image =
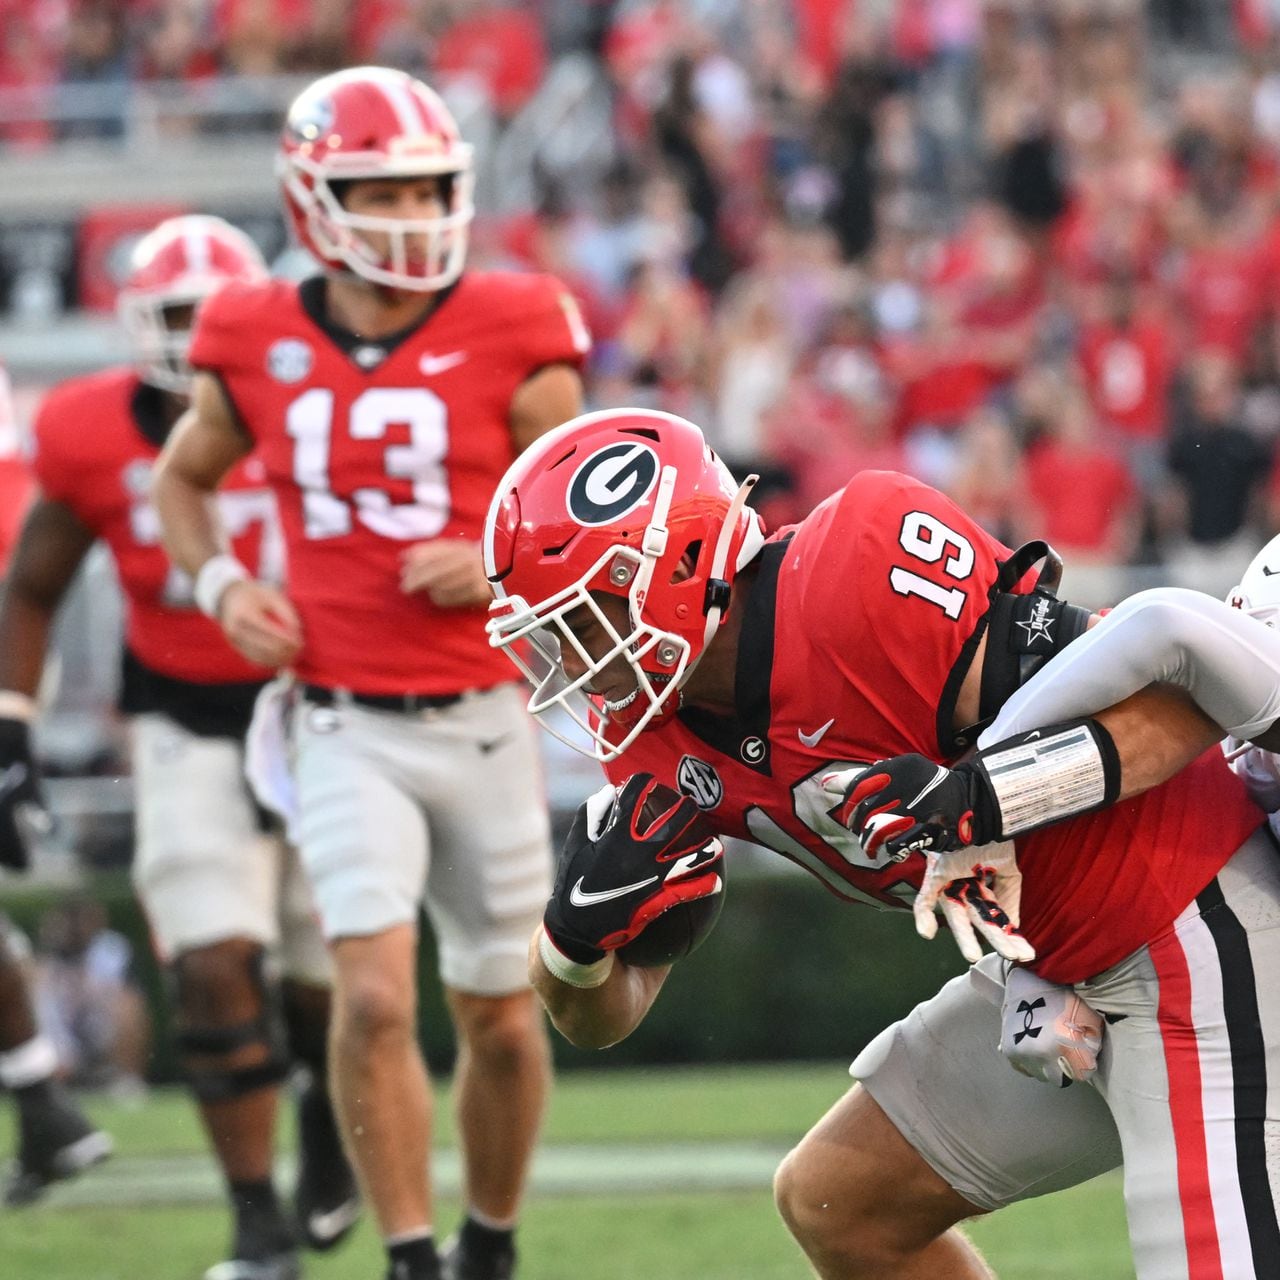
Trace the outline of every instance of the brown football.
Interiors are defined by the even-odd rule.
[[[618,954],[626,964],[642,967],[659,967],[669,965],[689,954],[699,946],[713,927],[722,909],[724,897],[724,865],[722,860],[719,871],[723,885],[719,893],[693,901],[676,904],[653,920],[637,937],[619,949]],[[641,810],[641,818],[648,824],[681,799],[679,793],[659,783],[653,789]],[[697,835],[708,841],[715,838],[716,832],[708,819],[700,814],[696,821]]]

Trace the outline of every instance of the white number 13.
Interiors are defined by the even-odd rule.
[[[325,388],[311,388],[291,404],[286,412],[286,432],[294,442],[293,475],[302,492],[306,535],[317,540],[351,533],[353,517],[379,536],[406,541],[434,537],[442,531],[450,516],[450,497],[444,461],[448,449],[447,406],[436,394],[424,388],[372,388],[363,392],[351,405],[346,429],[353,440],[381,440],[395,423],[408,425],[409,443],[386,446],[383,467],[388,478],[412,482],[413,502],[396,503],[382,487],[363,487],[353,491],[349,500],[333,493],[330,470],[335,393]]]
[[[932,565],[947,557],[942,566],[943,572],[957,580],[967,579],[973,570],[975,558],[972,544],[965,537],[926,512],[911,511],[904,518],[899,539],[901,547],[916,559]],[[949,619],[958,619],[964,607],[966,596],[960,588],[947,588],[905,568],[895,567],[890,570],[890,583],[897,594],[918,596],[940,607]]]

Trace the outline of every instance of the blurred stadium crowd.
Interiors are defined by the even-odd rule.
[[[1220,593],[1280,518],[1280,330],[1273,301],[1280,269],[1280,72],[1270,3],[968,0],[720,0],[518,5],[473,0],[6,0],[0,81],[9,98],[87,83],[120,87],[157,79],[191,84],[381,60],[423,73],[443,91],[481,93],[501,120],[517,116],[558,58],[589,57],[609,83],[615,160],[585,184],[561,173],[539,180],[533,206],[480,219],[474,261],[515,261],[556,272],[578,292],[598,340],[590,385],[596,404],[651,403],[702,422],[736,468],[761,468],[772,521],[801,514],[861,467],[903,467],[952,492],[1006,539],[1046,535],[1076,572],[1066,591],[1101,604],[1129,589],[1132,565]],[[89,121],[10,120],[3,130],[8,148],[40,148],[85,131],[108,140],[122,125],[109,111]],[[172,129],[200,130],[199,116],[184,115]]]
[[[477,0],[0,0],[0,133],[10,154],[84,137],[108,141],[124,128],[124,97],[142,83],[225,84],[373,60],[421,72],[448,96],[479,95],[500,122],[516,120],[558,62],[585,59],[606,86],[613,146],[608,167],[538,173],[526,207],[480,211],[473,263],[518,263],[555,272],[577,291],[598,340],[589,386],[596,405],[652,404],[698,420],[737,469],[759,468],[771,523],[800,515],[861,467],[902,467],[953,493],[1008,541],[1041,533],[1068,559],[1067,595],[1099,605],[1156,576],[1221,593],[1280,518],[1280,332],[1274,300],[1280,280],[1280,7],[1267,0],[1054,0],[606,0],[515,5]],[[91,85],[98,112],[65,119],[18,107]],[[188,111],[160,125],[174,135],[216,126]]]

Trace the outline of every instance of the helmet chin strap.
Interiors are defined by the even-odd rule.
[[[631,623],[633,630],[641,625],[641,617],[655,566],[666,549],[668,538],[666,520],[670,507],[677,478],[676,468],[668,465],[662,469],[652,517],[644,533],[641,546],[642,560],[637,570],[629,595],[632,612]]]
[[[753,474],[748,476],[740,486],[731,503],[720,529],[708,575],[711,580],[723,580],[731,543],[739,520],[751,492],[760,478]],[[734,570],[739,569],[755,555],[763,541],[757,519],[752,521]],[[707,620],[704,632],[703,652],[722,622],[727,602],[718,599],[707,608]]]

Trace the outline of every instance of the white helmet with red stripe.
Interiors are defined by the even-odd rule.
[[[300,242],[328,269],[351,272],[374,283],[394,288],[427,292],[446,288],[460,276],[465,258],[469,225],[474,217],[472,147],[462,141],[454,119],[440,97],[420,81],[398,70],[363,66],[326,75],[303,91],[290,107],[284,127],[277,167],[289,216]],[[363,179],[440,177],[445,210],[441,216],[409,220],[348,213],[332,184]],[[376,249],[361,233],[386,237],[387,250]]]
[[[1248,613],[1271,627],[1280,626],[1280,535],[1276,535],[1258,552],[1246,570],[1240,582],[1227,596],[1227,603]]]
[[[137,243],[131,256],[129,274],[117,298],[118,314],[131,342],[135,363],[144,382],[178,394],[188,394],[193,373],[187,358],[196,308],[213,292],[230,281],[259,281],[268,278],[268,267],[254,242],[244,233],[222,219],[206,215],[185,215],[163,221]]]

